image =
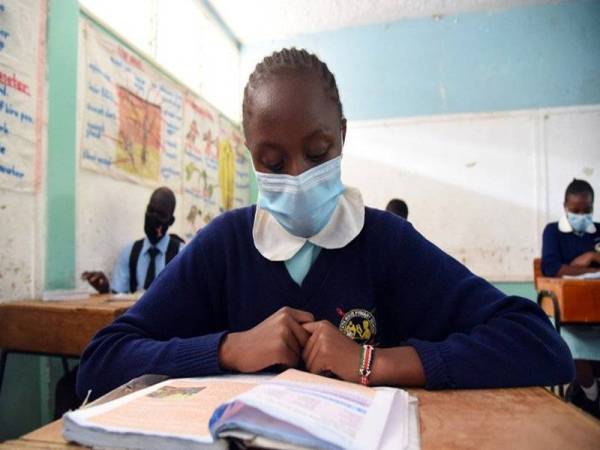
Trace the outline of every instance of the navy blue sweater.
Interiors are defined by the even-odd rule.
[[[422,237],[408,222],[389,213],[367,208],[364,228],[358,236],[344,248],[333,250],[323,249],[300,287],[291,279],[283,262],[272,262],[261,256],[253,244],[252,229],[255,207],[249,207],[223,214],[200,232],[159,275],[150,288],[130,310],[96,335],[83,354],[77,382],[78,395],[84,397],[89,388],[95,398],[139,375],[150,373],[179,377],[202,376],[222,373],[218,360],[218,347],[224,333],[248,330],[284,306],[310,311],[317,320],[327,319],[336,325],[340,322],[339,310],[346,311],[357,308],[373,311],[377,324],[376,342],[383,347],[409,345],[415,348],[423,364],[427,388],[468,388],[557,384],[571,381],[574,373],[570,352],[545,315],[532,301],[517,297],[508,297]]]
[[[594,251],[596,246],[600,244],[600,223],[595,223],[596,229],[596,233],[585,233],[582,235],[578,235],[573,232],[565,233],[559,230],[557,221],[549,224],[545,227],[543,234],[542,255],[542,271],[544,275],[552,277],[556,275],[562,265],[569,265],[571,261],[582,254],[590,251]]]

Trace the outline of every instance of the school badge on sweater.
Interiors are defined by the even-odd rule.
[[[339,330],[344,334],[359,344],[369,344],[373,343],[377,332],[376,320],[372,312],[364,309],[353,309],[345,313],[338,309],[338,313],[342,318],[339,325]]]

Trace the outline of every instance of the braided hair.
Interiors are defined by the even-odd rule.
[[[589,194],[593,202],[594,198],[594,191],[591,185],[585,180],[579,179],[574,178],[571,182],[567,187],[565,193],[565,203],[569,195]]]
[[[336,103],[339,114],[340,121],[344,120],[342,106],[336,81],[334,76],[325,63],[320,60],[317,56],[302,49],[297,49],[292,47],[277,51],[266,57],[259,63],[255,67],[244,90],[244,95],[242,108],[244,129],[247,124],[247,120],[251,113],[250,100],[251,92],[257,88],[261,82],[270,77],[283,74],[298,74],[313,73],[319,76],[322,81],[326,94]]]

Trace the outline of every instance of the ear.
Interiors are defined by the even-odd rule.
[[[347,122],[345,118],[342,118],[341,123],[341,130],[342,146],[344,145],[346,138]]]
[[[172,216],[169,222],[169,226],[173,225],[173,224],[175,221],[175,216]]]

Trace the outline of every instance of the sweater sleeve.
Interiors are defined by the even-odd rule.
[[[532,301],[514,296],[507,296],[487,282],[471,273],[468,269],[421,236],[409,223],[401,228],[397,241],[397,263],[393,269],[391,290],[398,300],[399,329],[405,330],[405,342],[416,350],[423,364],[427,389],[456,388],[478,388],[560,384],[570,382],[574,375],[574,365],[568,348],[541,309]]]
[[[207,245],[205,236],[208,232],[203,232],[184,248],[159,274],[151,286],[131,309],[95,336],[83,353],[77,379],[77,393],[81,399],[91,390],[91,398],[95,398],[136,377],[146,374],[162,374],[171,377],[201,376],[221,373],[218,361],[218,347],[227,327],[223,307],[214,299],[218,298],[219,263],[208,265],[205,258],[203,246]]]
[[[549,224],[545,228],[543,233],[542,252],[542,273],[546,276],[552,277],[556,276],[563,263],[560,250],[558,235],[559,232],[556,226]]]

